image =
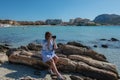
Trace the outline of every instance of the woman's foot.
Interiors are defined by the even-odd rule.
[[[49,74],[55,74],[52,69],[50,69],[48,70]]]
[[[61,75],[59,77],[58,75],[58,80],[66,80],[66,77]]]

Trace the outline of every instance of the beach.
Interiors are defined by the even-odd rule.
[[[0,80],[20,80],[20,78],[23,79],[21,78],[27,77],[34,78],[36,80],[45,80],[43,79],[47,80],[51,80],[50,74],[45,70],[39,70],[39,75],[38,73],[37,75],[34,73],[38,71],[38,70],[28,66],[23,65],[19,65],[15,64],[6,63],[4,64],[0,64]],[[72,80],[69,78],[69,74],[62,74],[67,77],[67,80]]]

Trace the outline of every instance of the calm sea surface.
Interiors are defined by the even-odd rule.
[[[31,42],[41,42],[42,39],[44,39],[44,34],[46,31],[50,31],[52,34],[57,36],[57,42],[60,42],[65,43],[69,41],[75,41],[80,42],[86,45],[91,47],[92,48],[96,51],[105,55],[110,62],[111,62],[118,66],[117,67],[120,74],[120,41],[116,42],[108,41],[109,40],[112,38],[116,38],[120,40],[120,26],[88,26],[56,26],[32,26],[26,27],[28,26],[23,26],[19,27],[15,26],[16,27],[0,28],[0,44],[2,44],[6,43],[12,45],[12,47],[18,47],[22,45],[26,45]],[[108,48],[106,49],[101,47],[101,44],[107,44],[108,46]],[[98,39],[108,39],[105,41],[101,41]],[[97,45],[99,47],[95,48],[93,47],[93,45]]]

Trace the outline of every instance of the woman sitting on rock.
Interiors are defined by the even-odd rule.
[[[49,67],[50,69],[51,74],[55,73],[60,80],[64,80],[64,77],[59,73],[57,69],[56,64],[58,60],[59,59],[57,55],[56,55],[54,50],[58,48],[57,47],[56,43],[55,38],[52,38],[52,34],[50,32],[46,32],[45,35],[45,40],[42,41],[42,56],[43,62],[48,63],[50,63]]]

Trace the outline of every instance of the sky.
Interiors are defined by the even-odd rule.
[[[69,21],[69,19],[73,19],[78,17],[91,19],[92,20],[97,16],[101,14],[116,14],[120,15],[120,0],[0,0],[0,19],[4,19],[21,20],[35,21],[38,20],[55,19],[62,19],[64,21]]]

